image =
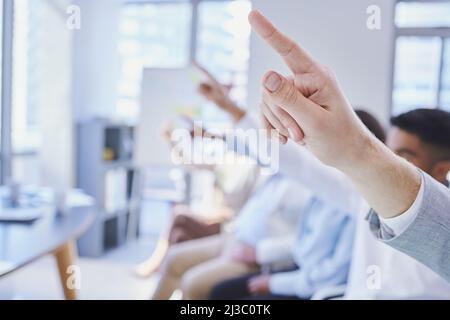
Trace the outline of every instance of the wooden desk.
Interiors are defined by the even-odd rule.
[[[69,300],[73,300],[77,298],[77,293],[75,289],[67,285],[71,274],[68,270],[69,267],[75,265],[77,260],[76,239],[89,227],[93,220],[95,210],[91,207],[79,207],[70,209],[68,213],[64,217],[60,217],[52,212],[47,214],[42,218],[32,224],[12,224],[0,223],[0,278],[5,276],[21,268],[45,255],[50,254],[54,255],[56,259],[62,287],[64,291],[65,298]]]

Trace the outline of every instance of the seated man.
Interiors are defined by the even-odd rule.
[[[299,223],[298,236],[293,248],[292,255],[296,265],[292,268],[284,271],[271,274],[258,273],[252,274],[222,282],[213,288],[209,298],[215,300],[244,299],[266,300],[283,299],[310,299],[316,291],[331,284],[338,285],[346,283],[349,269],[354,232],[354,217],[350,214],[331,207],[313,196]]]
[[[270,234],[275,224],[270,219],[276,213],[280,211],[288,211],[297,212],[302,210],[309,198],[309,193],[295,183],[278,175],[271,177],[259,188],[242,209],[236,222],[236,230],[234,234],[224,234],[186,242],[172,246],[169,250],[168,255],[162,266],[161,278],[157,288],[153,295],[153,299],[160,300],[169,299],[176,289],[181,288],[184,299],[205,299],[213,285],[223,280],[256,271],[258,267],[249,256],[248,243],[256,243],[260,237]]]
[[[159,269],[167,254],[169,247],[175,244],[220,234],[223,228],[232,220],[234,213],[239,212],[245,202],[250,196],[256,185],[259,177],[259,170],[257,166],[249,164],[229,167],[231,165],[224,164],[206,167],[213,172],[216,177],[214,183],[216,188],[202,198],[210,202],[218,202],[205,207],[201,202],[196,206],[194,202],[187,205],[175,205],[172,209],[172,216],[168,228],[162,232],[158,241],[155,249],[150,257],[136,267],[135,274],[140,277],[149,277]],[[163,134],[166,141],[171,145],[171,138],[173,130],[172,126],[168,124],[164,129]]]
[[[354,250],[348,286],[345,292],[345,299],[450,299],[450,284],[423,264],[377,240],[371,233],[363,216],[359,216],[358,219]],[[406,159],[444,185],[449,186],[447,175],[450,169],[450,138],[448,134],[450,130],[450,113],[439,110],[419,109],[394,117],[391,121],[392,127],[388,135],[387,143],[388,147],[400,156]]]

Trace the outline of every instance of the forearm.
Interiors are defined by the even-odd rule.
[[[385,218],[392,218],[400,215],[409,209],[413,203],[420,189],[421,179],[419,171],[411,164],[397,156],[380,142],[371,136],[364,136],[359,147],[354,148],[355,155],[350,157],[346,164],[339,168],[351,178],[357,188],[372,208],[381,216]]]

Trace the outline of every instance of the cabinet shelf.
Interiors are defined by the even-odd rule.
[[[77,187],[83,190],[89,195],[95,198],[97,204],[96,217],[95,221],[89,231],[79,239],[79,251],[81,256],[100,256],[109,248],[122,244],[126,238],[127,225],[130,213],[131,190],[133,183],[135,169],[133,164],[134,150],[134,140],[135,126],[117,123],[101,119],[94,119],[79,123],[77,129]]]

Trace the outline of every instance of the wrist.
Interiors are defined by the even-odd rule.
[[[340,168],[353,182],[372,208],[383,218],[392,218],[400,215],[407,211],[411,206],[416,198],[421,186],[421,175],[416,167],[396,155],[382,143],[370,134],[361,140],[361,145],[354,149],[356,151],[347,165]]]
[[[342,172],[351,177],[358,174],[361,170],[366,170],[368,163],[374,162],[375,166],[377,164],[377,160],[381,158],[385,155],[385,146],[367,130],[361,126],[355,126],[354,132],[350,132],[347,134],[348,140],[345,144],[346,146],[341,149],[341,157],[339,157],[339,161],[333,165]]]
[[[232,107],[233,103],[229,97],[228,96],[224,96],[218,99],[214,100],[214,102],[217,106],[226,111],[230,108]]]

